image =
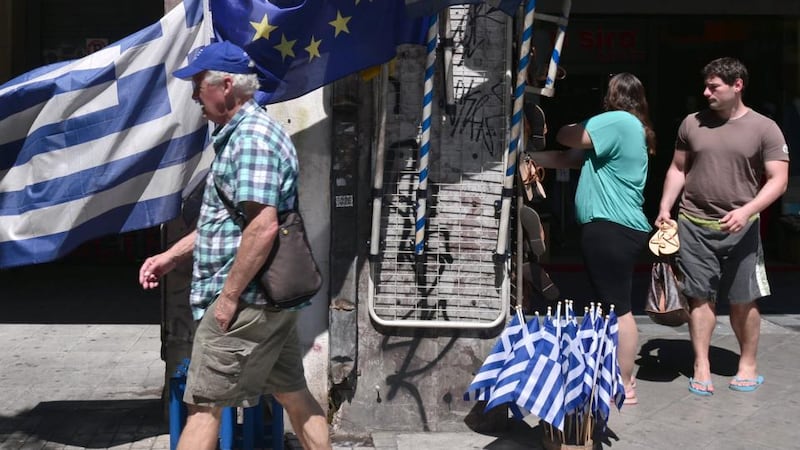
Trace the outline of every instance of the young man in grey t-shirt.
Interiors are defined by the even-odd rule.
[[[690,300],[690,333],[695,356],[693,377],[689,379],[689,392],[703,396],[712,395],[714,390],[709,363],[709,347],[716,320],[715,304],[718,299],[730,303],[730,321],[740,347],[740,357],[737,374],[729,384],[729,389],[746,392],[756,390],[765,380],[758,372],[756,359],[761,319],[756,300],[769,294],[759,231],[759,214],[783,194],[787,188],[789,152],[784,137],[775,122],[749,108],[743,103],[742,94],[748,79],[747,68],[734,58],[719,58],[709,63],[702,71],[705,83],[704,95],[709,102],[709,109],[688,115],[680,125],[673,158],[665,179],[656,227],[670,218],[672,208],[681,191],[678,216],[680,245],[678,264],[683,280],[683,291]]]

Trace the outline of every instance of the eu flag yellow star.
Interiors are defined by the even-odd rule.
[[[319,47],[322,41],[323,40],[316,40],[312,34],[309,45],[305,49],[309,55],[309,63],[315,57],[320,57]]]
[[[282,60],[286,61],[285,60],[287,56],[295,57],[295,52],[294,54],[293,48],[297,40],[287,40],[285,34],[282,34],[281,39],[281,43],[273,47],[280,52],[282,56]]]
[[[328,23],[335,28],[335,38],[342,32],[351,33],[348,27],[348,23],[353,16],[343,17],[340,11],[337,10],[337,15],[336,19]]]
[[[265,13],[261,21],[262,22],[250,22],[251,25],[256,31],[251,41],[255,41],[258,39],[263,37],[265,39],[269,41],[270,33],[279,27],[270,25],[268,15]]]

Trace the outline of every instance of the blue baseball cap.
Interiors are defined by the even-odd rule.
[[[225,41],[221,42],[216,42],[200,48],[192,55],[189,56],[190,61],[187,66],[172,72],[175,77],[183,79],[189,79],[201,72],[207,70],[213,70],[236,74],[247,74],[254,73],[254,65],[246,51],[231,42]]]

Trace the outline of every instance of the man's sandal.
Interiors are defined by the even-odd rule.
[[[712,381],[700,381],[693,378],[689,378],[688,389],[693,394],[700,396],[709,396],[713,395],[713,386]]]

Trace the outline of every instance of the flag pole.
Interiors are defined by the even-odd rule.
[[[504,260],[508,246],[508,234],[511,200],[513,196],[513,189],[515,174],[517,167],[517,149],[519,141],[523,111],[524,96],[526,84],[530,49],[532,39],[535,4],[535,0],[527,0],[525,5],[524,26],[519,53],[516,84],[514,91],[514,101],[510,136],[504,160],[505,164],[504,180],[501,198],[501,207],[499,228],[496,252],[496,258],[500,261]]]
[[[425,240],[427,197],[428,193],[427,186],[429,170],[428,165],[430,145],[433,87],[433,80],[435,71],[436,51],[438,36],[438,15],[434,14],[429,17],[429,25],[427,35],[427,49],[426,68],[424,80],[423,111],[421,146],[418,157],[418,187],[416,193],[415,253],[415,265],[418,284],[425,284]]]

